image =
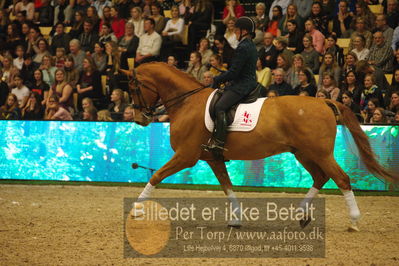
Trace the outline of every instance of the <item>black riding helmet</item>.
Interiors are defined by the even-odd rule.
[[[235,27],[239,29],[248,31],[248,34],[253,38],[255,37],[255,33],[256,25],[254,21],[249,17],[245,16],[243,16],[238,19],[235,24]],[[239,41],[246,35],[244,35],[240,34],[240,38]]]

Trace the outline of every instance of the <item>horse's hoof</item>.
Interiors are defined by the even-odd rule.
[[[242,225],[241,220],[230,220],[228,224],[229,227],[238,228],[240,228]]]
[[[311,221],[311,218],[309,218],[305,219],[300,220],[300,222],[299,222],[302,229],[306,227]]]
[[[141,217],[145,214],[144,209],[144,205],[140,202],[135,202],[134,201],[133,206],[130,212],[130,216],[133,218]]]
[[[357,225],[353,224],[352,224],[348,227],[347,231],[350,232],[359,232],[360,231]]]

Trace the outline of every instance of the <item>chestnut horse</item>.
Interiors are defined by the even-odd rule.
[[[290,96],[284,96],[275,98],[267,99],[262,106],[259,120],[255,129],[249,132],[230,132],[227,138],[224,155],[226,160],[256,160],[285,152],[291,152],[312,176],[314,183],[302,202],[301,206],[308,204],[331,177],[343,193],[348,207],[351,220],[351,230],[358,230],[356,223],[360,217],[360,212],[357,206],[351,187],[349,177],[336,162],[333,155],[336,133],[337,119],[348,128],[354,138],[362,158],[368,170],[373,174],[385,178],[388,182],[398,181],[399,177],[389,173],[378,164],[372,151],[367,137],[362,130],[355,116],[350,109],[338,102],[310,97]],[[207,162],[219,181],[224,192],[234,206],[238,206],[224,161],[214,160],[213,155],[201,149],[201,144],[206,144],[211,134],[205,127],[204,118],[206,102],[213,89],[207,88],[187,74],[180,71],[163,63],[157,62],[142,64],[134,72],[130,86],[134,103],[134,121],[139,124],[145,126],[151,122],[159,99],[164,104],[170,119],[170,142],[175,154],[163,167],[156,171],[137,200],[142,201],[149,197],[154,187],[167,177],[186,168],[194,166],[200,159]],[[231,226],[240,225],[240,221],[231,221]],[[336,108],[336,115],[332,109],[327,103],[333,104]]]

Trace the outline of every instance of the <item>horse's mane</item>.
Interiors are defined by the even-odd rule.
[[[194,77],[183,71],[176,68],[177,67],[172,67],[167,64],[163,62],[147,62],[149,63],[145,63],[139,66],[138,68],[140,68],[140,66],[149,66],[153,65],[158,66],[164,66],[178,76],[185,78],[194,82],[199,86],[203,86],[204,85],[200,82]]]

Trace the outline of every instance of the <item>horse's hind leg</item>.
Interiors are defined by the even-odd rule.
[[[309,190],[300,204],[300,207],[304,210],[306,210],[306,206],[310,204],[315,196],[319,193],[320,190],[328,180],[329,178],[326,177],[324,173],[318,165],[313,161],[309,159],[302,154],[298,153],[294,155],[297,159],[311,175],[314,181],[313,185]],[[310,222],[310,218],[308,219],[304,219],[300,221],[300,224],[302,228],[306,227]]]
[[[358,207],[355,199],[354,194],[351,188],[349,176],[347,175],[337,163],[331,154],[328,158],[324,159],[318,161],[320,166],[325,174],[329,177],[332,178],[337,185],[340,189],[344,196],[347,206],[349,210],[349,215],[351,219],[351,224],[348,230],[351,231],[359,231],[358,226],[357,228],[357,223],[360,217],[360,211]]]
[[[207,161],[207,162],[211,168],[218,180],[225,194],[228,198],[231,204],[233,210],[237,210],[234,212],[238,215],[237,216],[241,214],[241,212],[239,204],[237,199],[232,189],[232,183],[228,174],[225,163],[223,161],[217,160],[213,160],[215,161]],[[241,220],[239,219],[233,219],[229,221],[229,226],[238,227],[242,226],[241,225]]]

